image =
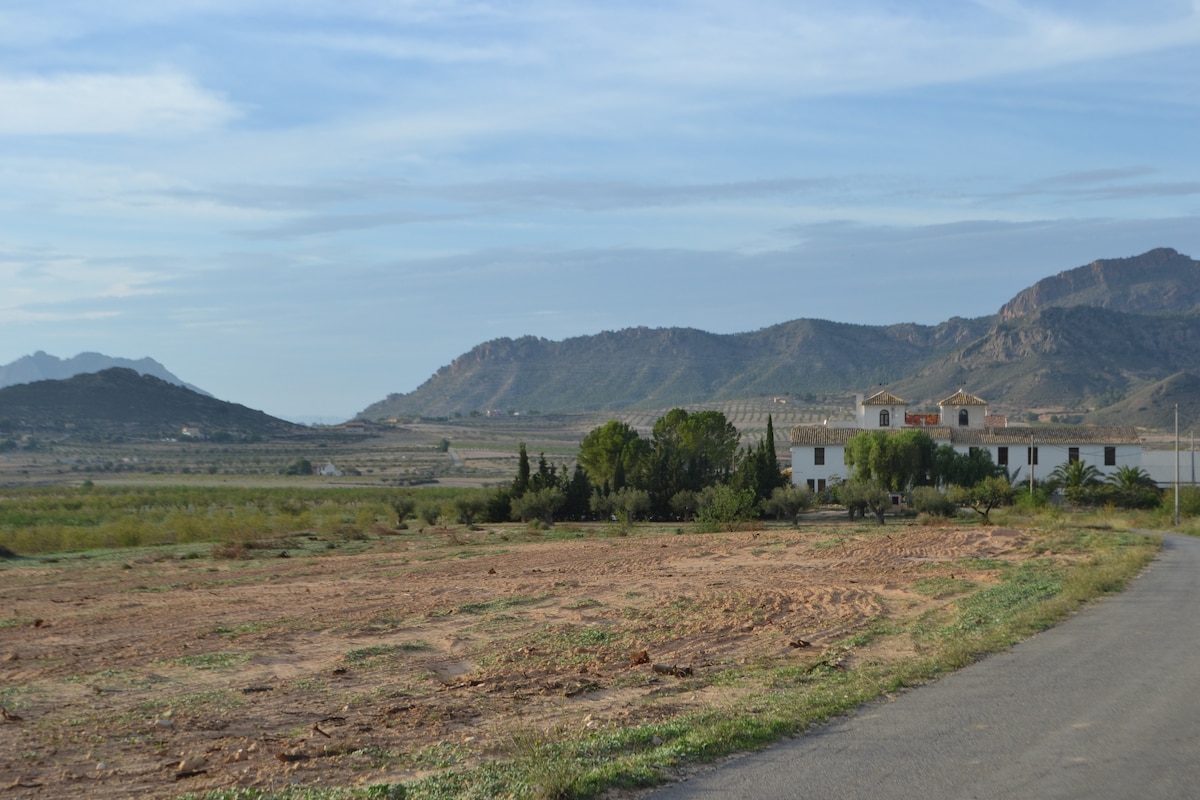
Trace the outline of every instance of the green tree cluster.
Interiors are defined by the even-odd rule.
[[[593,498],[589,505],[596,515],[628,519],[649,516],[679,519],[703,518],[724,525],[730,510],[746,519],[763,511],[760,504],[786,483],[777,461],[772,418],[768,418],[766,435],[757,445],[739,450],[740,437],[736,428],[718,411],[691,412],[676,407],[655,422],[648,440],[624,422],[612,421],[589,432],[581,443],[578,460],[591,484]],[[720,487],[730,487],[734,495],[714,491]]]
[[[838,487],[839,502],[846,506],[851,518],[871,512],[882,525],[893,493],[907,493],[913,508],[925,513],[950,516],[960,506],[972,508],[985,519],[994,507],[1011,503],[1014,495],[1012,483],[1004,468],[995,464],[987,448],[973,448],[962,454],[949,445],[936,446],[926,431],[912,429],[898,432],[870,431],[855,436],[847,442],[845,460],[852,469],[851,479]]]
[[[495,522],[514,520],[529,522],[537,519],[550,526],[557,519],[581,519],[589,514],[588,505],[591,493],[591,486],[581,466],[577,464],[573,473],[569,475],[566,469],[560,471],[556,465],[550,464],[543,453],[539,455],[537,472],[532,469],[526,445],[523,441],[519,446],[518,469],[512,484],[497,491],[478,513],[478,519]]]
[[[677,407],[658,419],[646,439],[625,422],[613,420],[588,432],[582,439],[573,473],[558,469],[541,454],[535,471],[524,443],[520,444],[517,473],[510,485],[496,491],[478,516],[486,521],[541,520],[551,525],[555,519],[616,519],[625,524],[650,517],[690,520],[694,518],[721,525],[767,513],[795,517],[799,508],[812,506],[812,494],[786,495],[791,488],[778,465],[772,418],[768,417],[766,434],[756,445],[741,449],[739,431],[718,411],[691,412]]]

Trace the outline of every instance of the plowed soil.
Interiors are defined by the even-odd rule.
[[[631,537],[588,525],[542,534],[513,527],[405,532],[361,542],[299,537],[253,549],[202,546],[5,562],[0,571],[0,798],[167,798],[226,787],[353,786],[409,780],[450,765],[505,757],[524,733],[635,725],[726,700],[734,689],[708,684],[703,676],[752,660],[819,661],[832,646],[881,615],[907,618],[953,600],[913,585],[932,580],[988,582],[985,559],[1028,558],[1022,533],[1006,529],[827,525],[733,533],[641,532]]]

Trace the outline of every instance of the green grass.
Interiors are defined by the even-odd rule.
[[[0,489],[0,545],[25,556],[107,548],[125,548],[195,543],[240,543],[251,545],[258,541],[309,531],[344,543],[362,539],[377,526],[394,523],[396,517],[389,503],[400,491],[393,488],[340,487],[337,491],[291,487],[253,489],[249,488],[165,485],[155,486],[16,488]],[[452,497],[452,490],[423,489],[422,497]]]
[[[430,617],[439,617],[452,614],[480,615],[538,603],[549,598],[545,595],[534,596],[524,595],[515,595],[489,601],[464,603],[449,609],[431,612]]]
[[[222,670],[231,669],[247,662],[252,658],[251,654],[245,653],[223,652],[215,652],[181,656],[166,662],[154,662],[163,665],[173,663],[199,670]]]
[[[977,584],[973,581],[949,577],[939,576],[916,581],[911,588],[915,592],[936,599],[942,599],[966,593],[976,588]]]
[[[344,659],[347,664],[358,666],[362,666],[395,656],[417,652],[429,651],[433,647],[428,643],[420,640],[396,644],[379,644],[351,650],[344,655]]]

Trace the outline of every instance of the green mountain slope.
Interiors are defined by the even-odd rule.
[[[285,435],[300,430],[296,425],[243,406],[218,400],[128,368],[110,368],[99,372],[82,374],[63,380],[46,380],[0,388],[0,425],[10,431],[53,433],[69,432],[77,436],[179,436],[183,427],[196,428],[205,436],[218,431],[238,436]]]

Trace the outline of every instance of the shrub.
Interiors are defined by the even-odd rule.
[[[747,489],[739,490],[727,485],[708,486],[700,495],[699,506],[696,516],[697,521],[703,524],[723,526],[727,530],[732,531],[737,524],[748,521],[756,514],[756,500],[753,491]]]
[[[1184,517],[1193,517],[1200,516],[1200,489],[1192,487],[1181,487],[1180,492],[1180,515]],[[1164,505],[1170,504],[1173,510],[1174,504],[1174,491],[1163,492],[1162,501]]]
[[[927,486],[919,486],[912,490],[909,500],[910,507],[919,514],[924,514],[936,517],[952,517],[957,513],[958,505],[935,487]]]

